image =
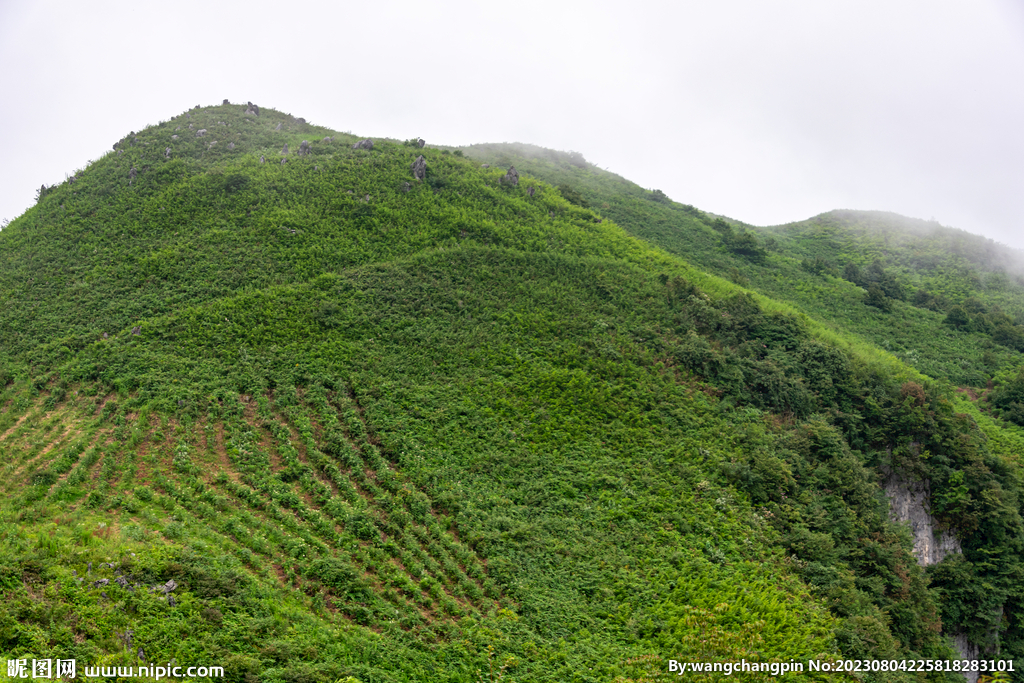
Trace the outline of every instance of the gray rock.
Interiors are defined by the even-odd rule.
[[[373,144],[372,140],[368,139],[364,139],[356,143],[352,147],[352,149],[358,149],[373,150]]]
[[[252,115],[258,117],[259,113],[259,109],[257,105],[255,105],[251,102],[247,102],[247,107],[244,113],[246,115]]]
[[[222,103],[222,105],[228,105],[230,104],[229,100],[225,98]]]
[[[416,160],[412,163],[411,168],[414,177],[418,180],[424,180],[427,168],[425,157],[423,155],[419,155]]]
[[[170,607],[174,607],[176,604],[176,602],[173,595],[169,595],[167,596],[168,604]]]
[[[233,142],[230,142],[227,147],[228,147],[229,150],[234,150],[235,146]]]
[[[418,138],[416,143],[418,148],[422,148],[425,146],[425,142],[422,138]]]
[[[134,180],[137,176],[137,172],[133,164],[129,172],[129,177],[130,181]]]
[[[928,511],[930,507],[930,489],[928,481],[914,481],[894,472],[889,472],[883,486],[890,503],[890,517],[895,521],[908,523],[914,539],[913,551],[919,565],[928,566],[940,562],[949,554],[962,552],[960,544],[954,535],[947,531],[937,530],[935,521]]]
[[[143,661],[145,661],[146,660],[143,648],[141,646],[138,650],[138,658]]]
[[[309,154],[310,150],[310,144],[307,140],[303,140],[300,145],[298,152],[299,156],[305,156]]]
[[[527,188],[527,193],[529,197],[533,197],[535,193],[535,189],[532,185]]]
[[[411,189],[411,183],[407,182],[405,182],[403,186],[402,191],[406,193],[410,191]]]
[[[282,126],[282,123],[278,123],[276,127],[275,126],[275,130],[281,130]]]
[[[480,168],[488,168],[491,166],[488,164],[481,164]]]
[[[171,155],[171,148],[167,147],[164,152],[165,158],[169,159]]]
[[[325,137],[322,141],[322,142],[327,143],[333,142],[333,137]]]
[[[166,594],[176,589],[179,585],[172,579],[164,584],[163,589]]]
[[[261,155],[260,160],[260,164],[265,163],[265,157]]]
[[[199,129],[196,133],[196,137],[201,137],[205,135],[207,131],[206,129]]]
[[[103,338],[106,339],[108,338],[108,333],[106,332],[103,333]]]
[[[952,636],[954,649],[960,654],[960,659],[973,660],[979,659],[980,651],[978,645],[970,642],[966,634],[962,633],[957,633]],[[979,676],[978,672],[971,672],[962,672],[968,683],[976,683]]]
[[[307,121],[303,118],[299,117],[298,118],[294,118],[294,122],[300,124],[305,124],[306,122]]]
[[[123,588],[128,588],[128,581],[122,576],[118,576],[114,579],[116,583]]]
[[[141,327],[139,326],[134,326],[131,332],[131,335],[136,336],[140,336],[141,334]]]
[[[177,131],[181,130],[181,126],[180,125],[175,128],[175,131]]]
[[[286,164],[287,160],[286,158],[282,158],[281,163],[282,165]]]
[[[180,137],[179,136],[175,134],[176,135],[172,135],[171,138],[172,140],[176,140]]]
[[[91,584],[95,587],[105,586],[109,584],[110,583],[109,579],[101,579],[96,581]]]
[[[519,181],[519,175],[514,166],[511,166],[505,176],[502,177],[501,182],[504,183],[509,184],[513,186],[517,186]]]
[[[281,153],[282,154],[286,155],[290,152],[289,151],[287,143],[283,146]]]

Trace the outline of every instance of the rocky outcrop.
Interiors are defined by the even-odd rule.
[[[166,159],[169,159],[171,155],[171,147],[166,147],[165,150],[164,154]]]
[[[204,136],[207,132],[207,129],[199,129],[196,133],[196,137],[200,137]]]
[[[310,150],[310,144],[307,140],[303,140],[300,145],[298,152],[298,156],[305,156],[309,154]]]
[[[259,109],[257,105],[255,105],[251,102],[247,102],[247,107],[244,113],[246,115],[259,116]]]
[[[418,148],[422,148],[425,146],[425,142],[422,138],[418,138],[416,142],[416,144]]]
[[[423,155],[419,155],[415,161],[411,164],[411,169],[414,176],[417,180],[423,180],[425,177],[427,167],[425,158]]]
[[[980,654],[978,646],[970,642],[965,634],[961,633],[957,633],[952,637],[955,650],[959,653],[960,659],[975,660],[979,658]],[[977,683],[979,676],[979,672],[962,672],[968,683]]]
[[[355,143],[352,147],[352,149],[358,149],[373,150],[373,141],[369,139],[365,139]]]
[[[280,154],[287,155],[289,151],[287,143],[285,143]]]
[[[927,481],[917,481],[906,478],[896,472],[889,472],[884,483],[884,489],[890,503],[890,517],[895,521],[908,523],[914,540],[913,550],[919,565],[927,566],[941,562],[948,554],[961,552],[960,542],[949,531],[937,530],[937,524],[929,512],[930,490]]]
[[[532,185],[527,188],[527,192],[528,196],[532,198],[535,194],[535,189]]]
[[[276,132],[277,131],[281,130],[282,126],[282,123],[279,122],[275,128]]]
[[[230,104],[229,100],[225,98],[222,103],[222,105],[228,105]]]
[[[514,186],[517,186],[519,181],[519,174],[517,170],[512,165],[507,172],[506,175],[501,178],[501,182],[507,184]]]

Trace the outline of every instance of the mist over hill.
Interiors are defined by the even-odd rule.
[[[196,108],[118,140],[107,155],[40,195],[38,204],[0,232],[0,443],[5,497],[0,506],[0,647],[10,659],[75,659],[80,666],[215,665],[237,681],[641,681],[668,676],[670,662],[753,662],[765,668],[733,674],[741,680],[773,680],[771,664],[802,663],[792,680],[841,680],[807,666],[849,659],[884,661],[864,681],[964,680],[964,675],[906,661],[1018,660],[1024,652],[1020,452],[1024,443],[1024,292],[1020,254],[960,231],[884,213],[836,211],[788,225],[761,228],[716,216],[600,169],[581,156],[514,143],[452,147],[339,133],[267,108],[227,103]]]

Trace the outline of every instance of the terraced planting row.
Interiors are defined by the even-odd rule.
[[[429,497],[408,481],[380,451],[350,394],[315,387],[302,391],[289,388],[267,396],[227,398],[212,404],[207,417],[182,423],[126,412],[107,398],[100,407],[89,400],[67,400],[48,413],[43,405],[27,407],[19,424],[9,427],[3,443],[18,445],[19,458],[6,465],[34,483],[25,502],[41,499],[68,510],[78,506],[121,512],[121,531],[138,540],[164,538],[183,543],[199,534],[221,552],[234,555],[255,574],[273,578],[310,596],[317,611],[340,614],[358,623],[381,629],[392,623],[404,629],[424,631],[467,615],[481,616],[503,606],[500,589],[487,575],[485,563],[455,537],[448,518],[434,513]]]

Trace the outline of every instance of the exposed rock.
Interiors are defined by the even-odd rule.
[[[138,650],[138,658],[143,661],[145,661],[145,657],[144,650],[141,646]]]
[[[260,160],[260,164],[265,163],[265,157],[261,155]]]
[[[196,133],[196,137],[201,137],[205,135],[207,131],[206,129],[199,129]]]
[[[170,607],[174,607],[176,604],[176,602],[173,595],[169,595],[167,596],[168,604]]]
[[[171,148],[167,147],[164,152],[165,158],[169,159],[171,155]]]
[[[193,124],[190,123],[188,126],[189,129],[192,129],[193,128]]]
[[[178,584],[172,579],[164,584],[163,589],[166,594],[176,589]]]
[[[289,151],[287,143],[283,146],[281,153],[282,154],[286,155],[290,152]]]
[[[405,182],[403,186],[402,191],[406,193],[410,191],[411,189],[411,183],[407,182]]]
[[[491,166],[488,164],[481,164],[480,168],[488,168]]]
[[[423,180],[425,177],[427,167],[424,155],[419,155],[416,160],[412,163],[411,168],[414,177],[419,180]]]
[[[535,194],[535,189],[532,185],[527,188],[527,192],[528,196],[532,198]]]
[[[107,334],[109,333],[105,332],[103,334],[103,339],[107,339],[109,335]]]
[[[93,581],[93,586],[96,587],[105,586],[109,584],[110,583],[109,579],[101,579],[94,582]]]
[[[230,104],[229,100],[225,98],[222,103],[222,105],[228,105]]]
[[[980,655],[979,647],[968,640],[966,634],[960,633],[952,635],[954,649],[960,654],[960,659],[977,660]],[[979,672],[962,672],[968,683],[977,683]]]
[[[141,330],[140,326],[134,326],[131,332],[131,335],[136,336],[142,335],[141,334]]]
[[[129,177],[130,181],[134,180],[137,176],[137,172],[134,166],[134,164],[130,169],[129,173]]]
[[[962,552],[961,547],[956,537],[947,531],[936,532],[935,521],[928,512],[930,501],[930,491],[928,483],[906,479],[898,473],[890,472],[884,483],[884,489],[890,503],[890,517],[896,522],[908,522],[914,539],[913,551],[919,565],[926,566],[938,563],[949,554]]]
[[[282,123],[278,123],[276,127],[275,126],[275,130],[281,130],[282,126]]]
[[[309,154],[310,150],[310,144],[307,140],[303,140],[300,145],[298,152],[299,156],[305,156]]]
[[[303,118],[299,117],[293,119],[295,123],[301,124],[305,124],[306,122],[307,121]]]
[[[177,140],[179,137],[179,136],[175,134],[171,136],[172,141],[173,140]]]
[[[118,149],[118,156],[124,155],[123,154],[123,150]]]
[[[514,166],[511,166],[505,176],[502,177],[501,182],[509,184],[513,186],[517,186],[519,181],[519,175]]]
[[[325,137],[322,141],[322,142],[327,143],[333,142],[333,137]]]
[[[356,143],[352,147],[352,149],[358,149],[373,150],[373,144],[372,140],[368,139],[364,139]]]
[[[255,105],[251,102],[247,102],[247,107],[244,113],[245,115],[249,115],[258,116],[259,114],[259,109],[257,105]]]
[[[175,128],[175,131],[177,131],[181,130],[181,126],[180,125]]]
[[[230,142],[227,147],[228,147],[229,150],[234,150],[235,146],[233,142]]]
[[[425,146],[425,142],[422,138],[418,138],[416,142],[418,148],[422,148]]]
[[[286,158],[282,158],[281,163],[282,165],[286,164],[287,160]]]

